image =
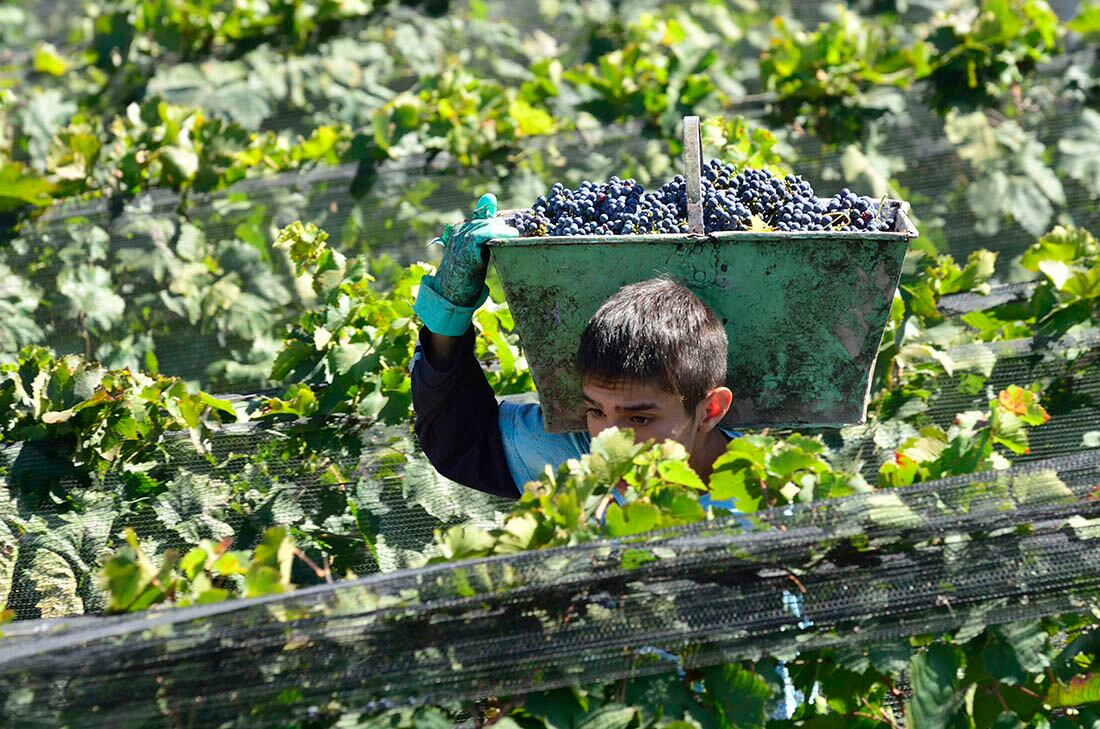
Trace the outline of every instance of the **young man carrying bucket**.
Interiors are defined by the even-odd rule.
[[[415,309],[424,324],[414,360],[412,386],[416,431],[425,454],[440,473],[459,483],[494,494],[518,498],[526,483],[539,478],[547,464],[556,469],[562,462],[588,452],[591,438],[607,427],[632,428],[637,440],[677,440],[689,450],[691,467],[706,481],[713,465],[735,433],[718,426],[733,401],[726,384],[728,340],[723,326],[716,314],[685,287],[665,279],[653,279],[625,287],[601,306],[582,333],[577,360],[587,412],[588,432],[555,434],[546,433],[539,404],[498,403],[474,354],[473,314],[489,295],[485,282],[489,240],[519,236],[517,231],[496,216],[495,196],[483,195],[472,220],[459,227],[450,238],[437,274],[423,279]]]
[[[473,314],[489,296],[485,281],[489,240],[518,237],[518,232],[496,216],[496,198],[488,193],[480,198],[473,218],[448,236],[444,256],[436,275],[423,278],[415,308],[423,323],[413,364],[412,387],[416,431],[425,454],[440,473],[457,482],[490,493],[515,498],[523,493],[524,485],[540,477],[546,465],[554,467],[588,452],[592,437],[611,426],[633,429],[636,440],[677,440],[689,450],[690,464],[703,480],[708,481],[715,461],[738,434],[719,425],[732,403],[732,392],[726,387],[728,339],[718,315],[686,288],[666,279],[653,279],[623,287],[599,308],[582,333],[577,358],[586,408],[587,432],[551,434],[545,428],[539,404],[498,403],[474,354]],[[771,718],[789,719],[801,698],[792,685],[785,663],[776,668],[783,688],[769,711]],[[796,617],[802,619],[800,599],[785,592],[783,605]],[[615,489],[611,494],[621,503],[625,498]],[[700,502],[711,503],[707,494]]]

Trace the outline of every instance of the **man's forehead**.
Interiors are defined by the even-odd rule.
[[[655,384],[635,382],[634,381],[608,382],[586,379],[582,385],[582,394],[585,400],[594,403],[622,408],[635,408],[640,405],[657,406],[657,407],[679,405],[680,397]]]

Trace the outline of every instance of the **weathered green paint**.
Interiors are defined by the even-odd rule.
[[[735,401],[725,424],[735,427],[794,426],[836,426],[864,421],[870,378],[909,241],[918,234],[902,211],[894,233],[722,233],[706,236],[683,235],[546,237],[491,242],[492,251],[543,406],[549,432],[585,430],[580,384],[572,362],[582,329],[598,307],[622,286],[664,274],[688,286],[724,320],[729,340],[729,382]]]

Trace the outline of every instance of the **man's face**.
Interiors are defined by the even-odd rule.
[[[699,422],[697,415],[686,413],[681,397],[654,385],[635,383],[621,383],[611,384],[587,378],[582,385],[588,431],[594,437],[605,429],[615,426],[621,429],[633,429],[637,443],[651,439],[660,442],[670,439],[678,441],[691,451],[695,444]]]

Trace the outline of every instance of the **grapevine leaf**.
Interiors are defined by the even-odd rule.
[[[771,689],[768,683],[758,674],[737,664],[728,664],[709,669],[704,675],[704,682],[707,693],[713,697],[729,725],[741,729],[749,729],[755,727],[764,727],[766,720],[766,707],[771,695]]]
[[[667,482],[684,486],[701,491],[705,491],[707,487],[686,461],[661,461],[658,466],[661,477]]]
[[[593,475],[601,484],[610,485],[618,483],[632,467],[634,455],[640,450],[640,446],[635,445],[632,432],[628,430],[621,431],[613,427],[600,432],[592,441],[590,448],[590,465]]]
[[[1087,108],[1082,111],[1081,124],[1068,132],[1058,143],[1061,169],[1070,177],[1080,182],[1095,196],[1100,196],[1100,113]]]
[[[1004,711],[996,717],[990,729],[1024,729],[1025,725],[1016,714],[1010,711]]]
[[[92,265],[83,265],[73,269],[65,269],[58,276],[58,291],[68,300],[70,312],[73,317],[82,317],[90,324],[102,332],[106,332],[120,320],[125,310],[126,302],[122,297],[115,293],[111,275],[107,269]]]
[[[446,530],[441,545],[444,557],[451,561],[474,557],[483,556],[495,545],[495,539],[486,530],[470,525],[452,527]]]
[[[1047,635],[1038,622],[1010,624],[989,628],[993,641],[982,650],[981,657],[987,671],[995,678],[1008,685],[1021,685],[1028,680],[1029,674],[1041,673],[1049,663],[1045,650]]]
[[[962,703],[964,696],[959,684],[958,674],[964,663],[963,653],[953,646],[938,643],[930,646],[928,650],[913,657],[910,663],[910,673],[913,693],[906,712],[907,723],[920,729],[947,729],[951,724],[953,716]]]
[[[227,483],[199,474],[182,471],[171,483],[168,489],[159,495],[153,503],[152,507],[161,524],[180,535],[189,544],[197,544],[203,539],[219,540],[234,534],[234,529],[219,517],[229,502],[231,492]]]
[[[26,205],[43,206],[49,204],[55,188],[53,184],[47,180],[25,170],[24,166],[17,161],[0,162],[0,213],[17,209]]]
[[[1020,260],[1022,266],[1031,271],[1040,271],[1040,265],[1045,261],[1057,261],[1067,264],[1080,263],[1084,259],[1093,259],[1100,256],[1100,242],[1087,230],[1071,226],[1056,226],[1028,248]]]
[[[610,536],[623,536],[648,532],[656,528],[659,524],[661,515],[657,507],[645,503],[633,502],[621,507],[617,504],[612,504],[606,514],[606,521]]]
[[[751,471],[740,464],[731,464],[719,469],[717,461],[710,480],[710,493],[714,501],[732,500],[737,509],[746,513],[751,513],[759,510],[763,498],[759,488],[757,480]]]
[[[1089,673],[1087,674],[1073,677],[1068,683],[1057,682],[1053,683],[1048,692],[1045,702],[1054,707],[1071,707],[1100,702],[1100,673]]]
[[[41,618],[65,617],[82,614],[84,610],[83,602],[79,596],[77,578],[69,562],[52,550],[43,548],[35,549],[27,571],[22,574],[32,587],[36,600],[35,606]]]
[[[1045,470],[1040,472],[1016,474],[1013,478],[1012,483],[1013,495],[1019,503],[1053,503],[1073,501],[1076,497],[1061,479],[1056,470]]]
[[[611,704],[600,708],[576,724],[576,729],[626,729],[634,720],[637,714],[637,708]]]

